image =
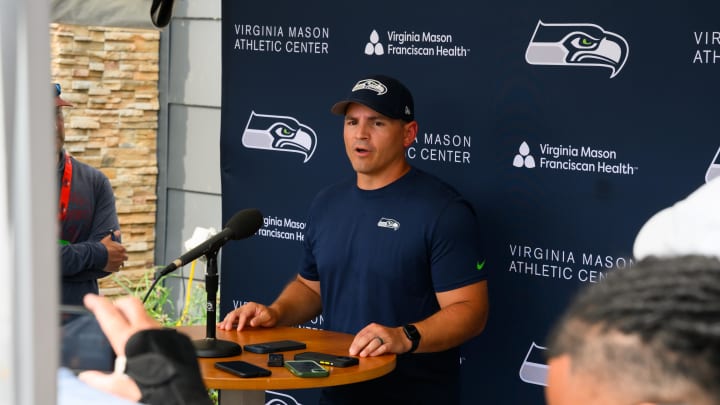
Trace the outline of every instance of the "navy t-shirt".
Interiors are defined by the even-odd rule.
[[[311,207],[304,242],[304,253],[300,275],[309,280],[320,281],[325,329],[354,334],[372,322],[392,327],[423,320],[439,310],[435,293],[456,289],[485,279],[485,271],[476,269],[483,260],[479,226],[472,206],[445,182],[417,169],[413,169],[400,179],[380,190],[359,190],[354,179],[329,187],[318,194]],[[455,386],[453,395],[457,395],[458,349],[452,349],[445,352],[399,356],[396,370],[383,380],[401,379],[414,388],[416,383]],[[330,390],[353,390],[351,385]],[[392,386],[399,388],[396,380]]]

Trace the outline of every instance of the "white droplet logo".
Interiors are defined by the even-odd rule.
[[[380,37],[376,30],[373,30],[370,35],[370,41],[365,46],[364,54],[369,55],[384,55],[384,49],[383,45],[379,41]]]
[[[513,162],[513,166],[520,168],[520,167],[533,168],[535,167],[535,161],[532,155],[530,155],[530,150],[529,146],[527,142],[523,141],[519,148],[519,153],[514,156]]]

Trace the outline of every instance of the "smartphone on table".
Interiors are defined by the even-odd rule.
[[[306,345],[305,343],[292,340],[280,340],[276,341],[272,341],[245,345],[244,349],[249,352],[254,353],[264,354],[277,352],[284,351],[306,349]]]
[[[329,376],[329,371],[314,360],[289,360],[284,362],[284,366],[293,374],[299,377],[307,378],[320,377],[325,377]]]
[[[248,362],[242,361],[228,361],[226,362],[216,362],[215,367],[243,378],[263,377],[271,375],[271,371]]]
[[[322,365],[337,367],[346,367],[360,364],[358,358],[354,357],[315,352],[303,352],[294,355],[294,360],[313,360]]]

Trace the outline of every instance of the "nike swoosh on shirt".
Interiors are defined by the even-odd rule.
[[[483,269],[486,261],[484,260],[481,262],[477,262],[476,267],[477,270],[479,271]]]

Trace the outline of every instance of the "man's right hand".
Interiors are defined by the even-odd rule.
[[[217,329],[228,330],[235,328],[239,331],[243,329],[244,326],[248,325],[252,327],[272,327],[276,326],[278,320],[278,316],[275,310],[264,305],[253,302],[249,302],[227,314],[223,320],[217,324]]]
[[[124,261],[128,259],[125,247],[119,243],[112,241],[112,235],[108,235],[100,241],[106,248],[108,255],[108,259],[104,271],[109,272],[117,272],[122,266]]]
[[[106,298],[93,294],[86,294],[83,300],[84,304],[94,315],[117,356],[125,357],[125,347],[127,342],[133,334],[149,329],[160,329],[161,325],[148,315],[142,303],[138,298],[129,296],[120,298],[113,303]],[[105,373],[98,371],[84,371],[77,377],[82,381],[93,387],[133,401],[139,401],[142,396],[140,389],[136,382],[123,372]]]

